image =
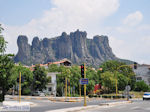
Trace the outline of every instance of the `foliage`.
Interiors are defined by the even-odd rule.
[[[12,69],[14,65],[13,61],[12,60],[12,56],[14,55],[10,54],[4,54],[6,46],[6,42],[7,43],[4,39],[2,35],[1,35],[0,36],[0,89],[2,90],[2,94],[0,96],[1,96],[0,98],[0,102],[3,101],[4,101],[4,97],[7,91],[10,87],[10,78],[12,74]],[[0,24],[0,34],[1,34],[1,33],[3,29]]]
[[[48,83],[51,83],[51,76],[48,76],[47,79]]]
[[[62,96],[64,91],[66,90],[64,89],[65,87],[65,77],[69,78],[70,80],[71,78],[71,74],[72,76],[70,69],[70,68],[64,66],[60,66],[58,69],[58,72],[60,72],[60,74],[57,74],[57,94],[58,96]]]
[[[139,81],[135,83],[135,87],[134,90],[137,91],[144,91],[142,92],[150,91],[150,87],[143,81]]]
[[[60,71],[59,67],[55,64],[50,64],[48,67],[48,72],[59,72]]]
[[[94,90],[94,86],[97,84],[99,84],[100,75],[96,73],[96,71],[89,67],[87,67],[86,70],[86,78],[88,78],[89,82],[88,80],[87,88],[87,92],[88,94],[92,92]]]
[[[117,74],[118,86],[118,90],[125,90],[125,88],[128,84],[129,80],[129,78],[128,78],[122,74],[118,73]]]
[[[107,92],[111,92],[115,91],[115,87],[116,81],[114,74],[110,72],[105,72],[101,74],[101,82],[104,87],[105,87],[105,91]]]
[[[14,66],[13,70],[13,74],[11,78],[11,82],[13,82],[10,84],[17,86],[18,85],[17,80],[18,77],[19,79],[19,74],[21,73],[22,80],[21,85],[22,90],[22,94],[26,94],[31,92],[25,92],[29,89],[31,89],[33,79],[33,75],[30,69],[21,65],[22,64],[17,64],[19,65]]]
[[[37,91],[37,90],[41,91],[46,88],[46,85],[48,82],[46,73],[45,68],[41,67],[38,65],[37,64],[34,68],[33,75],[33,91]]]
[[[103,73],[108,71],[114,73],[114,74],[118,74],[119,76],[118,75],[119,86],[119,90],[123,90],[124,86],[127,84],[131,86],[131,89],[135,88],[134,87],[135,81],[136,83],[135,76],[135,75],[131,67],[127,65],[124,63],[118,61],[110,60],[105,62],[99,67],[103,69],[102,71],[98,70],[98,73]]]

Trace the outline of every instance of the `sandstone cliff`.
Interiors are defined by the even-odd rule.
[[[64,32],[63,31],[62,35],[57,37],[48,39],[49,38],[44,38],[43,40],[39,40],[39,38],[35,36],[32,42],[32,45],[28,44],[28,38],[25,36],[19,36],[17,41],[18,47],[18,52],[14,59],[16,63],[17,62],[21,62],[26,65],[36,64],[43,63],[51,62],[60,60],[64,58],[66,58],[72,61],[72,63],[76,64],[80,64],[84,62],[88,64],[88,65],[97,66],[101,64],[103,62],[107,60],[117,60],[118,58],[113,54],[112,50],[109,45],[109,41],[107,36],[94,36],[93,39],[89,39],[87,38],[87,34],[86,32],[82,32],[78,30],[74,32],[71,32],[69,35]]]

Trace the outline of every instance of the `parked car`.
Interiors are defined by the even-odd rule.
[[[37,90],[36,92],[32,93],[32,96],[40,96],[40,94]]]
[[[32,96],[45,96],[45,93],[41,91],[37,91],[33,93]]]
[[[147,100],[150,99],[150,92],[145,92],[143,96],[143,100]]]

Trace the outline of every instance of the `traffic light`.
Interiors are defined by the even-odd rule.
[[[82,64],[81,67],[81,77],[84,78],[84,64]]]
[[[19,78],[18,76],[17,81],[19,84]]]
[[[134,69],[137,69],[137,64],[138,63],[134,62]]]
[[[21,82],[24,82],[24,78],[25,77],[21,76]],[[19,84],[19,78],[18,76],[17,81]]]

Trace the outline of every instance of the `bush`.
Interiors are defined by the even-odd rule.
[[[137,91],[141,91],[145,92],[150,90],[150,87],[143,81],[139,81],[135,83],[135,86],[134,90]]]
[[[22,93],[23,95],[27,95],[31,94],[31,90],[29,88],[25,88]]]

